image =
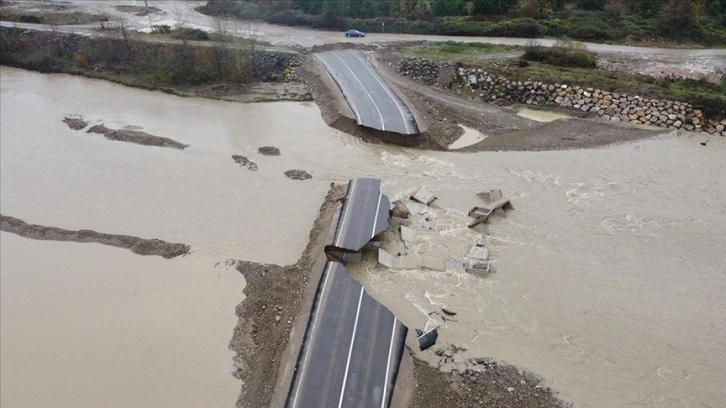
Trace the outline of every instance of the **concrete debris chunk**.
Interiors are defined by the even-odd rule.
[[[479,197],[486,203],[489,204],[493,203],[502,199],[502,191],[500,190],[488,190],[490,191],[485,191],[475,194]]]
[[[378,254],[378,263],[388,268],[392,268],[393,262],[393,255],[392,255],[386,251],[380,248],[379,247]]]
[[[473,260],[467,265],[466,271],[469,273],[482,276],[488,275],[490,272],[490,262],[484,262]]]
[[[489,256],[489,249],[485,247],[482,245],[479,245],[472,247],[469,253],[469,257],[472,258],[479,260],[484,261],[488,260]]]
[[[445,263],[445,270],[448,272],[464,272],[465,270],[465,262],[461,260],[447,260]]]
[[[404,241],[413,241],[415,233],[413,229],[406,226],[401,225],[400,228],[401,232],[401,236]]]
[[[446,305],[442,306],[442,312],[448,315],[449,315],[453,316],[457,314],[457,313],[446,306],[444,306]]]
[[[494,212],[498,210],[511,209],[512,207],[509,199],[501,199],[485,207],[475,207],[468,212],[469,216],[476,218],[475,221],[469,224],[468,227],[472,228],[487,221]]]
[[[410,197],[413,200],[426,205],[430,205],[437,197],[432,193],[428,191],[423,187],[421,187],[413,193]]]
[[[418,339],[420,350],[424,350],[429,348],[435,344],[438,337],[437,327],[425,332],[421,332],[418,328],[417,331]]]

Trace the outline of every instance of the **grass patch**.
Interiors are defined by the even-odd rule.
[[[401,49],[404,53],[408,55],[440,61],[450,61],[454,59],[465,64],[476,65],[485,61],[500,57],[516,52],[521,49],[520,47],[503,45],[497,45],[485,43],[469,43],[450,41],[444,42],[427,42],[423,44]]]
[[[2,9],[2,20],[6,21],[38,24],[59,25],[72,25],[89,24],[99,22],[104,22],[110,20],[107,16],[91,14],[77,11],[69,12],[58,12],[54,11],[42,12],[35,12],[19,11]]]

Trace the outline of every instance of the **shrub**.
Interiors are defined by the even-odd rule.
[[[594,68],[597,66],[595,56],[592,52],[588,51],[581,43],[577,43],[569,40],[559,40],[551,47],[547,48],[536,42],[530,42],[525,47],[524,59],[531,61],[543,62],[550,65],[566,67]]]
[[[540,36],[545,31],[544,27],[535,20],[527,17],[508,20],[505,20],[495,24],[488,29],[487,35],[509,37],[534,38]]]
[[[19,17],[19,21],[25,23],[41,24],[43,22],[41,17],[33,15],[22,15]]]
[[[82,53],[78,52],[76,52],[73,57],[76,67],[87,70],[90,70],[90,65],[88,61]]]
[[[205,41],[209,40],[209,34],[205,31],[200,29],[192,28],[176,28],[171,33],[171,38],[184,40],[201,41]]]

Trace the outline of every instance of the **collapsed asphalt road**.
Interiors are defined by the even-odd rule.
[[[323,52],[315,55],[323,62],[324,66],[340,87],[348,103],[355,114],[358,124],[370,128],[407,135],[414,135],[419,133],[416,122],[410,110],[373,69],[359,50],[342,50]]]
[[[296,370],[286,404],[288,408],[309,407],[387,407],[391,399],[408,329],[388,309],[368,295],[362,285],[353,279],[342,263],[329,259],[320,280],[310,318],[296,366]],[[349,254],[359,251],[375,236],[389,227],[389,199],[380,192],[380,179],[357,179],[350,182],[333,242],[326,250],[330,258],[330,252],[345,252]]]

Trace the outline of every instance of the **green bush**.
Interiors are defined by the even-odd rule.
[[[516,19],[506,20],[493,24],[487,31],[487,35],[494,36],[528,38],[535,38],[541,35],[545,31],[544,27],[532,18],[518,18]]]
[[[209,34],[205,31],[200,29],[194,28],[178,28],[171,31],[171,38],[183,40],[200,41],[206,41],[210,39]]]
[[[605,21],[588,18],[583,18],[581,19],[572,19],[568,20],[564,28],[565,34],[568,37],[583,40],[604,40],[619,37],[619,31],[611,24],[606,23]]]
[[[525,53],[523,58],[530,61],[542,62],[550,65],[564,67],[594,68],[597,66],[595,56],[592,52],[588,51],[582,44],[567,40],[558,41],[551,47],[544,47],[538,43],[530,43],[525,46]]]

